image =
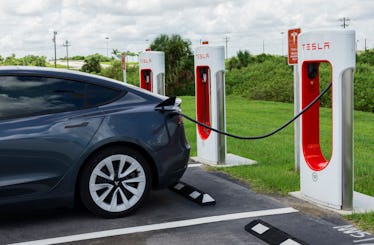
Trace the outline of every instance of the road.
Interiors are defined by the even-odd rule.
[[[84,61],[81,61],[69,60],[69,68],[80,70],[84,63]],[[59,65],[62,65],[67,66],[67,61],[65,60],[58,60],[55,62]],[[101,64],[102,67],[105,68],[109,67],[111,65],[107,64]],[[50,64],[54,65],[54,61],[51,61]]]
[[[134,214],[128,217],[117,219],[103,219],[93,216],[83,209],[68,209],[33,211],[25,211],[21,214],[16,210],[0,217],[0,244],[9,244],[22,242],[26,245],[31,244],[48,244],[55,243],[78,244],[202,244],[268,244],[264,241],[276,241],[275,233],[288,236],[287,244],[370,244],[374,244],[374,237],[356,229],[349,224],[338,215],[304,203],[290,197],[272,197],[255,193],[246,186],[221,173],[207,171],[199,165],[192,165],[188,169],[182,180],[187,183],[211,195],[217,201],[215,206],[201,206],[177,193],[167,189],[152,192],[146,204]],[[252,233],[247,232],[244,227],[252,222],[262,222],[250,229]],[[257,232],[258,236],[253,235],[253,231]]]

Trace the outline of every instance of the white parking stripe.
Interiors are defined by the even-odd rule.
[[[144,232],[153,231],[176,228],[185,227],[204,224],[241,219],[245,218],[249,218],[263,216],[275,215],[291,213],[298,212],[296,209],[289,207],[288,208],[284,208],[265,210],[247,212],[227,214],[223,215],[211,216],[199,218],[169,222],[157,224],[140,226],[125,228],[94,232],[75,235],[58,237],[54,238],[11,244],[12,245],[38,245],[55,244],[79,241],[93,239],[115,236],[137,233]]]

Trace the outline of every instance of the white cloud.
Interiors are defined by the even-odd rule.
[[[49,1],[41,0],[34,0],[30,1],[16,0],[9,1],[5,0],[7,1],[1,1],[0,6],[2,10],[6,10],[7,13],[14,15],[23,16],[38,15],[43,14],[43,12],[51,6],[56,3],[56,0]]]
[[[281,44],[285,37],[280,34],[290,28],[301,27],[303,31],[316,29],[339,28],[339,18],[345,16],[351,18],[350,28],[355,29],[359,40],[358,47],[362,49],[366,37],[368,47],[374,48],[374,31],[372,27],[374,23],[374,2],[370,0],[316,0],[310,1],[288,0],[215,0],[194,0],[186,1],[164,0],[59,0],[1,0],[0,5],[0,55],[5,56],[15,53],[19,56],[30,54],[47,55],[50,59],[53,55],[52,31],[57,30],[58,57],[66,55],[62,44],[66,39],[71,43],[70,54],[75,55],[80,54],[84,55],[98,52],[106,55],[106,43],[110,48],[127,49],[137,52],[147,47],[152,39],[163,33],[169,34],[176,33],[191,40],[194,47],[199,43],[200,39],[209,39],[212,44],[225,45],[225,36],[229,36],[229,54],[233,54],[240,49],[247,49],[252,53],[261,53],[264,45],[266,52],[281,53]],[[108,42],[104,37],[110,37]]]

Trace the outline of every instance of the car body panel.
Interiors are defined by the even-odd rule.
[[[153,94],[133,86],[124,84],[110,79],[78,72],[74,72],[55,69],[20,67],[0,67],[0,76],[23,76],[56,78],[94,84],[120,91],[120,96],[109,102],[99,106],[72,111],[54,113],[10,119],[0,119],[0,205],[15,204],[40,200],[47,201],[47,207],[60,206],[73,204],[81,170],[89,157],[101,149],[116,144],[123,144],[133,146],[146,156],[152,166],[155,188],[161,188],[171,185],[181,178],[186,169],[189,156],[190,147],[186,139],[183,126],[175,111],[158,111],[154,108],[167,97]]]
[[[80,157],[83,152],[99,127],[104,117],[103,113],[96,108],[86,110],[61,113],[17,119],[6,120],[0,122],[0,166],[2,171],[0,173],[0,202],[6,202],[11,198],[33,198],[33,196],[48,193],[56,186],[70,168],[76,163],[76,159]]]

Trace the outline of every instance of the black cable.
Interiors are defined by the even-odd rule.
[[[331,87],[332,86],[332,82],[330,82],[326,88],[309,104],[306,107],[290,120],[278,128],[267,134],[262,135],[258,136],[240,136],[218,130],[200,122],[182,113],[178,113],[178,114],[195,123],[203,127],[211,130],[217,133],[221,134],[238,139],[247,140],[251,140],[262,139],[273,135],[285,128],[313,106]]]

